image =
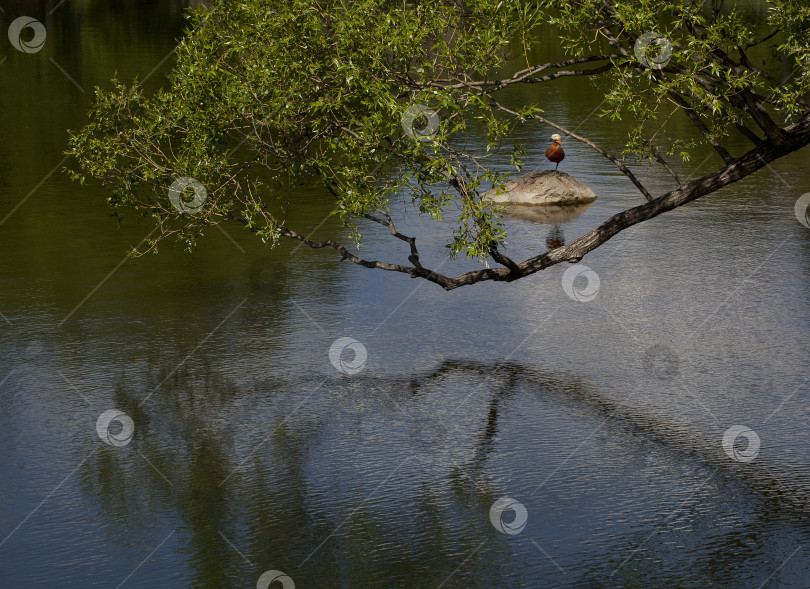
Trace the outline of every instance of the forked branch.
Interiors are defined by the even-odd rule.
[[[420,267],[365,260],[351,253],[346,247],[332,240],[315,242],[286,227],[278,227],[282,236],[293,238],[315,249],[328,247],[336,250],[346,259],[365,267],[399,272],[431,281],[448,290],[488,280],[509,282],[532,274],[565,261],[575,262],[627,228],[679,207],[750,175],[775,160],[810,144],[810,114],[783,130],[786,141],[765,140],[758,146],[715,171],[650,201],[616,214],[597,227],[566,245],[517,263],[493,249],[493,259],[506,267],[480,269],[451,277]],[[244,219],[229,216],[232,220],[248,225]],[[388,226],[383,219],[375,218],[374,220]]]

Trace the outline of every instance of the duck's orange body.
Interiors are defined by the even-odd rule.
[[[545,154],[547,159],[551,162],[556,164],[555,169],[556,170],[560,162],[562,162],[565,156],[564,151],[559,140],[555,140],[551,146],[546,150]]]

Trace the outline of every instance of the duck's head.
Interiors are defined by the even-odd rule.
[[[558,134],[553,134],[551,137],[551,138],[554,142],[561,143],[561,136]]]

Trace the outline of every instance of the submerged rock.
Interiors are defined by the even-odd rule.
[[[505,190],[501,190],[499,194],[497,188],[487,191],[484,196],[494,203],[507,203],[525,205],[569,205],[593,202],[597,197],[593,191],[571,175],[554,170],[543,170],[530,172],[506,183]]]

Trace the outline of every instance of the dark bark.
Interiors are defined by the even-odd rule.
[[[492,256],[495,261],[504,264],[505,268],[489,268],[468,272],[451,278],[430,270],[421,265],[407,266],[359,258],[342,245],[331,240],[315,242],[285,227],[281,228],[281,235],[298,240],[312,248],[332,248],[341,253],[342,257],[364,267],[399,272],[431,281],[449,291],[459,287],[489,280],[508,282],[525,277],[565,261],[577,261],[625,229],[691,202],[748,176],[775,160],[810,144],[810,114],[796,123],[782,130],[781,140],[767,139],[745,154],[727,163],[724,167],[650,201],[617,214],[607,220],[597,227],[566,245],[516,264],[493,248]],[[388,227],[396,237],[405,241],[411,246],[412,256],[418,257],[414,238],[398,235],[393,225],[382,219],[374,218],[376,222]],[[232,219],[247,224],[243,219],[232,217]]]
[[[531,115],[536,119],[585,144],[613,163],[638,189],[648,202],[621,212],[572,242],[520,262],[510,259],[494,245],[489,249],[489,257],[502,267],[481,269],[451,277],[432,271],[421,264],[415,238],[400,234],[388,213],[379,210],[363,216],[387,228],[393,236],[409,245],[409,266],[359,258],[341,244],[331,240],[313,241],[284,226],[278,227],[281,235],[297,240],[314,249],[334,248],[344,259],[365,267],[399,272],[431,281],[448,290],[488,280],[511,282],[565,261],[576,262],[623,230],[716,191],[753,173],[775,160],[810,144],[810,113],[789,127],[780,128],[766,109],[770,101],[752,88],[739,89],[729,94],[728,84],[723,78],[703,71],[698,74],[681,64],[672,62],[659,72],[654,72],[654,79],[660,81],[675,73],[690,75],[707,93],[727,96],[732,106],[756,126],[754,130],[740,120],[733,125],[755,146],[750,151],[736,158],[714,137],[703,118],[698,99],[687,93],[669,91],[669,97],[692,121],[708,143],[724,161],[722,168],[686,184],[649,142],[648,147],[654,157],[678,183],[678,187],[655,199],[621,160],[586,138],[578,135],[537,114]],[[454,76],[421,84],[409,79],[408,83],[414,90],[429,86],[445,89],[466,89],[486,99],[497,109],[517,118],[522,116],[494,100],[493,94],[513,84],[540,83],[562,77],[599,75],[619,66],[641,69],[624,43],[634,44],[635,39],[624,30],[617,12],[605,1],[601,11],[606,20],[597,20],[598,31],[616,51],[612,54],[604,54],[533,66],[502,80],[474,81]],[[716,61],[738,73],[752,71],[769,80],[766,74],[753,66],[745,52],[755,44],[737,48],[739,62],[723,51],[716,50],[710,54]],[[448,181],[464,198],[469,197],[462,177],[446,175]],[[577,69],[560,69],[604,61],[597,67]],[[698,38],[704,38],[704,31],[693,24],[691,33]],[[244,224],[244,219],[228,217]],[[352,135],[351,129],[341,127]]]

